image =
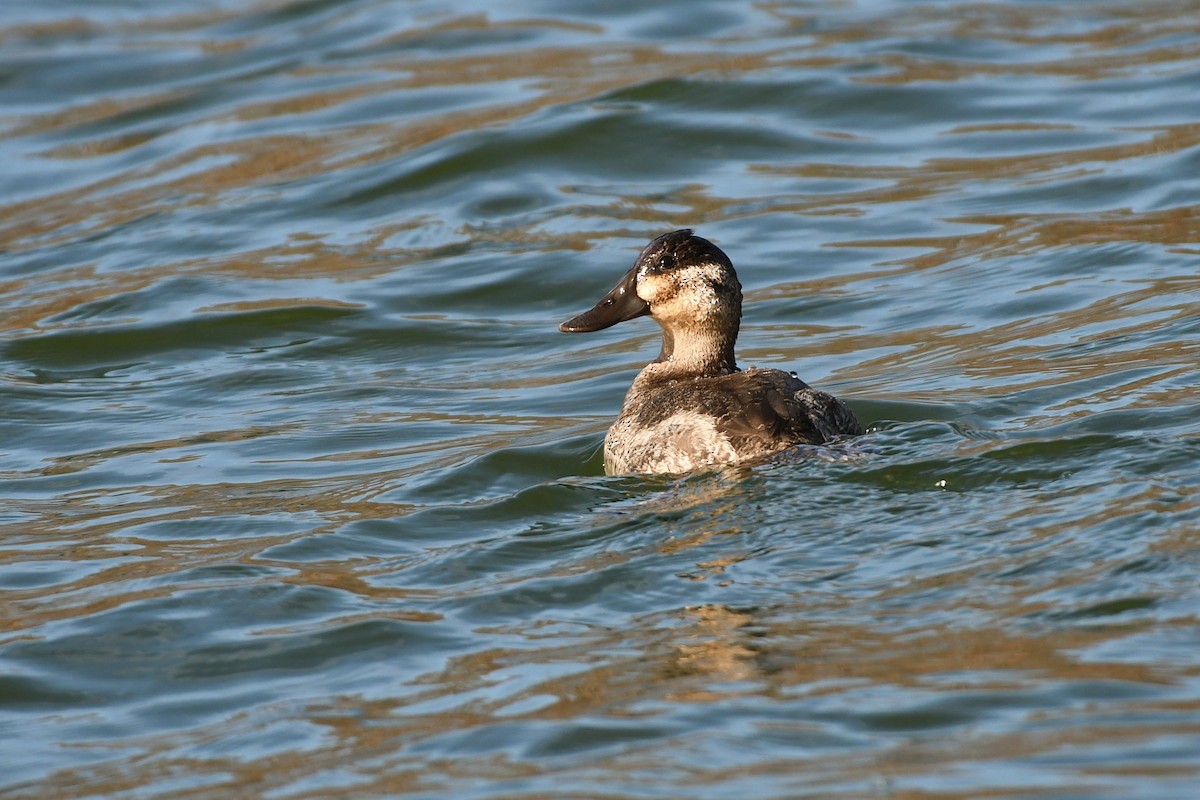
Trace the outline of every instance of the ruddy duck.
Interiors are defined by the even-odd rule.
[[[735,362],[734,347],[740,324],[742,300],[741,287],[729,257],[714,244],[686,229],[661,235],[648,244],[626,275],[595,307],[559,325],[562,332],[594,332],[647,314],[662,326],[662,348],[659,357],[640,372],[628,391],[620,415],[605,436],[604,459],[607,474],[648,473],[677,473],[760,458],[802,444],[824,444],[838,437],[864,433],[854,413],[839,399],[808,386],[793,373],[752,367],[742,371]]]

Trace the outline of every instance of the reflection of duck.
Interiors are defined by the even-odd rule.
[[[862,434],[861,425],[847,406],[832,395],[812,389],[793,374],[773,369],[738,369],[733,352],[741,318],[741,287],[729,258],[717,246],[685,229],[657,237],[643,250],[632,269],[595,307],[559,325],[562,332],[593,332],[648,313],[663,329],[662,349],[658,359],[641,370],[628,392],[620,415],[606,435],[604,449],[606,471],[610,474],[679,472],[755,459],[800,444],[823,444],[838,436]]]

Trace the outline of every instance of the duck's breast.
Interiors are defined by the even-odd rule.
[[[680,410],[652,424],[642,424],[636,417],[622,416],[609,430],[605,438],[605,465],[607,474],[650,473],[679,473],[737,461],[742,457],[734,447],[727,432],[722,429],[717,418],[691,410]]]

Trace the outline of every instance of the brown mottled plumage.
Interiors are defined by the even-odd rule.
[[[861,426],[849,407],[831,395],[811,388],[793,374],[773,369],[738,369],[733,352],[741,317],[741,288],[730,260],[718,247],[687,229],[659,236],[647,246],[621,282],[592,309],[558,326],[565,332],[592,332],[638,316],[649,315],[663,328],[662,352],[633,381],[620,415],[605,437],[605,467],[609,474],[681,472],[759,458],[801,444],[823,444],[837,437],[862,434]]]

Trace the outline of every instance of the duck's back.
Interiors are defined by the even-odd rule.
[[[838,436],[862,434],[862,428],[851,410],[832,395],[813,389],[793,375],[779,370],[754,368],[717,376],[681,378],[654,374],[653,369],[642,372],[629,390],[621,415],[605,437],[605,469],[611,474],[638,472],[680,472],[758,458],[801,444],[823,444]]]

